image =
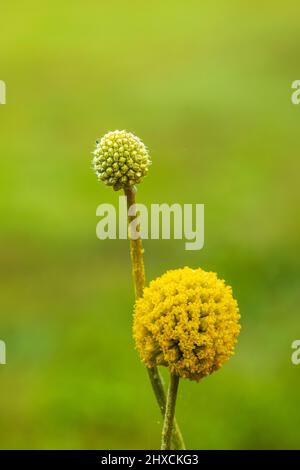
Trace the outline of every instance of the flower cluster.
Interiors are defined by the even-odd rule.
[[[124,130],[120,131],[116,130],[108,133],[98,141],[96,143],[96,147],[94,151],[93,167],[98,179],[117,190],[124,188],[129,188],[141,182],[144,176],[148,173],[148,169],[151,163],[151,159],[143,142],[135,135]]]
[[[240,331],[239,321],[240,317],[236,300],[232,297],[232,289],[213,272],[206,272],[201,269],[195,269],[185,268],[168,271],[163,275],[150,283],[150,286],[144,289],[143,297],[136,301],[133,331],[137,349],[143,362],[150,368],[159,365],[167,366],[175,375],[197,381],[220,368],[225,361],[229,359],[233,352],[237,337]]]

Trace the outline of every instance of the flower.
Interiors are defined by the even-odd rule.
[[[213,272],[207,272],[201,269],[193,269],[186,267],[181,269],[171,270],[151,282],[149,287],[144,289],[143,296],[136,301],[134,318],[133,333],[137,349],[143,362],[150,368],[160,365],[168,366],[172,373],[181,377],[197,381],[217,370],[233,355],[234,347],[240,331],[239,321],[240,317],[238,306],[232,295],[232,289]]]
[[[122,188],[129,188],[141,182],[148,172],[151,161],[149,154],[145,145],[137,136],[124,130],[121,131],[117,130],[106,134],[98,141],[96,141],[96,147],[93,153],[93,168],[99,180],[110,186],[113,186],[114,190],[118,190]]]

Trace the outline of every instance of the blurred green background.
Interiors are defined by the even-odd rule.
[[[133,347],[131,332],[133,294],[127,241],[99,241],[95,234],[97,205],[103,202],[117,203],[118,194],[98,183],[91,170],[91,153],[95,139],[110,130],[126,128],[141,137],[151,151],[153,162],[149,175],[138,190],[139,203],[205,203],[205,245],[202,251],[185,251],[183,241],[145,241],[147,280],[162,274],[167,269],[187,265],[216,271],[231,284],[240,306],[243,327],[235,357],[218,372],[199,384],[181,380],[177,414],[189,449],[298,448],[300,443],[299,368],[291,363],[291,341],[300,338],[299,301],[299,202],[299,140],[300,108],[291,104],[291,82],[299,78],[299,53],[300,33],[297,1],[273,2],[181,1],[59,1],[43,2],[31,0],[1,4],[0,79],[7,83],[7,104],[0,107],[0,214],[1,220],[0,269],[0,338],[7,344],[7,365],[0,366],[0,448],[36,448],[103,449],[158,448],[162,422],[143,367]]]

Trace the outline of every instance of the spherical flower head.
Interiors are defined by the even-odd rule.
[[[213,272],[207,272],[201,269],[193,269],[186,267],[181,269],[171,270],[150,283],[150,286],[144,289],[143,297],[136,302],[135,308],[133,332],[137,349],[143,362],[150,368],[161,365],[167,366],[173,374],[186,378],[197,381],[217,370],[228,360],[233,353],[235,344],[240,331],[239,321],[240,317],[236,300],[232,297],[232,289]]]
[[[133,187],[136,184],[140,183],[147,174],[151,161],[148,151],[143,142],[136,136],[129,132],[116,130],[108,133],[96,142],[96,147],[93,153],[93,168],[99,180],[112,187],[116,190]]]

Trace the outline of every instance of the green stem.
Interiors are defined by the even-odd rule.
[[[166,409],[166,397],[161,376],[157,367],[152,368],[147,368],[149,376],[152,386],[154,392],[162,415],[164,418]],[[185,450],[185,446],[182,434],[175,418],[174,419],[174,423],[172,437],[172,441],[174,449]]]
[[[164,421],[162,435],[162,441],[161,450],[171,450],[171,440],[174,421],[176,401],[179,382],[179,377],[170,373],[170,382],[168,392],[166,408]]]
[[[128,217],[130,247],[130,251],[136,300],[137,299],[142,296],[145,283],[144,255],[144,251],[141,238],[133,239],[130,232],[130,223],[136,218],[136,211],[133,211]],[[152,368],[147,368],[148,373],[151,383],[158,405],[163,416],[165,415],[166,405],[166,396],[161,377],[157,367]],[[174,423],[174,428],[172,437],[172,441],[175,449],[185,449],[184,442],[179,428],[175,420]],[[128,188],[123,190],[127,199],[127,210],[136,203],[135,198],[135,189]]]
[[[134,215],[128,215],[128,232],[130,243],[130,251],[132,266],[134,286],[135,286],[135,295],[137,299],[143,295],[143,291],[145,284],[144,254],[144,251],[141,238],[133,239],[130,227],[130,223],[135,219],[136,215],[136,210],[132,210],[131,214],[133,213]],[[125,196],[127,197],[127,210],[136,203],[135,198],[135,189],[124,189]]]

